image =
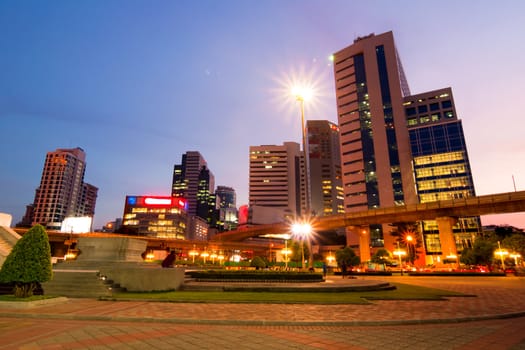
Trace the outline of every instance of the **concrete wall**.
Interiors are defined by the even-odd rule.
[[[121,286],[129,292],[145,292],[162,291],[179,290],[184,280],[185,268],[179,268],[143,267],[130,268],[128,267],[117,267],[111,268],[101,268],[100,273]]]
[[[147,241],[139,239],[123,237],[79,237],[77,248],[81,251],[77,258],[77,261],[82,262],[93,261],[102,262],[143,262],[141,254],[147,249]]]

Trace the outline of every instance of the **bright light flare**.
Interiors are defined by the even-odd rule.
[[[291,92],[293,96],[295,96],[296,100],[306,102],[310,101],[315,95],[314,96],[315,93],[312,87],[306,86],[293,86]]]
[[[307,119],[312,119],[325,118],[330,115],[335,116],[337,115],[335,99],[335,93],[332,69],[322,65],[320,62],[313,62],[313,65],[301,66],[295,69],[283,69],[281,73],[274,77],[275,87],[270,90],[272,103],[276,108],[279,115],[284,118],[286,122],[294,128],[299,126],[296,119],[299,117],[298,96],[302,96],[302,100],[305,104]]]
[[[292,226],[291,230],[294,235],[297,236],[304,238],[309,236],[312,232],[312,228],[311,224],[307,223],[293,223]]]

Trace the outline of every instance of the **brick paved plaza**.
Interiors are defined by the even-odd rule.
[[[425,277],[397,276],[381,278],[389,282],[399,282],[455,291],[474,296],[468,297],[452,297],[442,301],[374,301],[367,305],[232,304],[178,303],[131,301],[100,301],[92,299],[69,299],[56,304],[23,309],[14,309],[0,305],[0,349],[295,349],[525,349],[525,277]],[[334,278],[333,283],[352,283],[351,280],[342,280]],[[362,279],[377,279],[377,277],[358,277]]]

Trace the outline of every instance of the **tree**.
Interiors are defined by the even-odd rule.
[[[345,248],[337,250],[336,253],[336,260],[339,266],[342,266],[344,261],[344,264],[348,267],[356,266],[360,264],[360,257],[356,255],[353,249],[349,247],[345,247]]]
[[[52,272],[51,251],[48,236],[43,226],[39,225],[35,225],[25,234],[19,239],[6,259],[0,271],[0,281],[14,284],[13,294],[17,297],[23,298],[32,296],[39,283],[51,280],[52,276]]]
[[[510,236],[506,237],[501,243],[502,247],[503,247],[511,251],[518,253],[523,257],[525,257],[525,235],[522,233],[515,233]]]
[[[293,241],[290,247],[292,253],[290,259],[292,261],[294,261],[301,265],[302,255],[303,257],[303,250],[304,252],[304,258],[308,260],[309,253],[308,244],[305,242],[301,240],[297,240]],[[302,250],[301,248],[302,245]]]
[[[494,243],[491,240],[487,239],[478,238],[474,243],[472,248],[467,248],[462,251],[460,258],[460,262],[467,265],[490,265],[492,261],[495,247]]]
[[[389,251],[383,248],[379,248],[376,252],[371,258],[371,262],[381,264],[389,264],[391,259],[391,255],[390,255]]]

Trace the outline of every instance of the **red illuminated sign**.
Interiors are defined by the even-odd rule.
[[[173,198],[171,197],[145,197],[144,199],[144,203],[147,205],[158,205],[171,206]]]
[[[126,204],[134,207],[138,206],[139,207],[143,206],[148,207],[177,207],[187,211],[187,200],[183,198],[170,197],[166,196],[126,196]]]

